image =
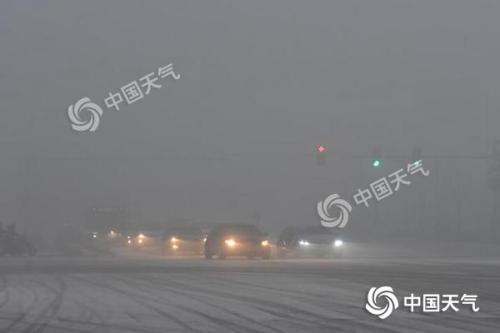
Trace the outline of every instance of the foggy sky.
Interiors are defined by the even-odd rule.
[[[296,223],[318,223],[314,212],[315,202],[335,191],[346,196],[405,165],[400,161],[387,161],[382,170],[372,171],[363,161],[336,157],[342,154],[370,154],[373,145],[380,145],[385,154],[409,154],[414,146],[422,147],[424,155],[487,154],[489,140],[499,133],[500,81],[500,20],[500,4],[496,1],[447,0],[243,1],[117,1],[1,1],[0,5],[0,134],[1,166],[0,220],[38,227],[81,222],[84,212],[94,207],[126,207],[137,224],[179,218],[214,221],[248,220],[261,215],[261,223],[272,229]],[[470,227],[470,221],[484,226],[490,217],[489,192],[486,187],[484,162],[474,160],[439,162],[424,159],[433,176],[414,178],[415,183],[380,204],[381,219],[395,223],[409,218],[443,221],[446,226],[459,218]],[[122,105],[120,111],[106,110],[96,133],[72,132],[66,113],[67,106],[86,96],[101,104],[108,93],[171,62],[182,79],[161,81],[166,85],[132,105]],[[314,164],[314,145],[321,143],[329,147],[329,161],[323,168]],[[359,214],[351,223],[364,224],[374,211],[357,206]],[[462,212],[456,213],[460,200],[465,203]],[[419,217],[407,211],[425,212]]]

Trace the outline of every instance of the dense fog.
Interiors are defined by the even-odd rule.
[[[19,230],[41,232],[67,223],[81,225],[91,209],[126,210],[131,223],[159,224],[181,219],[202,223],[220,221],[258,221],[271,231],[296,223],[319,223],[314,209],[317,202],[330,193],[349,195],[406,165],[407,160],[391,156],[409,156],[414,146],[422,149],[422,161],[431,173],[378,204],[377,222],[372,208],[357,207],[352,217],[351,231],[375,222],[388,231],[450,235],[455,232],[484,237],[490,233],[494,206],[493,192],[488,188],[487,158],[500,127],[499,109],[500,71],[496,61],[500,57],[498,3],[494,1],[318,1],[311,3],[296,1],[210,1],[132,2],[7,1],[0,4],[1,53],[0,94],[2,105],[0,128],[2,163],[0,203],[3,224],[17,223]],[[102,103],[107,94],[169,62],[181,76],[181,80],[171,81],[132,105],[123,104],[119,111],[107,108],[96,133],[80,133],[71,130],[66,113],[67,106],[86,96]],[[352,156],[369,156],[376,144],[386,157],[382,169],[372,170],[369,160]],[[328,146],[328,160],[325,166],[315,165],[315,145]]]

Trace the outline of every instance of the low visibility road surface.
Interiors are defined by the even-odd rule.
[[[351,260],[240,260],[166,259],[158,257],[126,257],[117,256],[97,258],[38,257],[25,259],[0,259],[0,332],[218,332],[406,332],[500,332],[500,265],[493,263],[477,263],[413,260],[409,261]],[[460,312],[449,311],[438,313],[411,313],[402,306],[402,297],[412,292],[418,294],[429,293],[478,294],[479,312],[471,312],[470,306],[460,305]],[[391,285],[400,300],[400,306],[387,320],[381,320],[365,311],[366,295],[371,286]]]

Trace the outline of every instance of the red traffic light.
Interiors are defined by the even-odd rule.
[[[326,162],[326,153],[327,149],[326,146],[322,145],[317,145],[316,148],[316,156],[317,164],[320,165],[324,165]]]
[[[318,145],[317,147],[317,151],[320,153],[322,153],[326,152],[326,147],[323,145]]]

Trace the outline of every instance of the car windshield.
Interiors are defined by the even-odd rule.
[[[298,234],[302,235],[319,236],[333,236],[336,234],[335,233],[332,229],[328,229],[320,226],[315,226],[313,227],[309,227],[301,229],[298,230]]]
[[[248,235],[252,236],[253,235],[257,236],[262,234],[257,228],[257,227],[250,225],[230,225],[232,226],[227,226],[223,228],[222,227],[222,232],[226,234],[243,235]]]

